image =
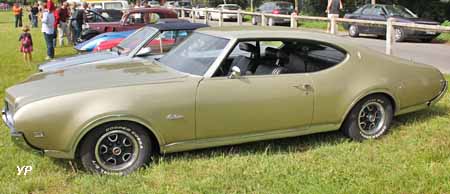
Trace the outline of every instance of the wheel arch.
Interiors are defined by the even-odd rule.
[[[90,122],[81,128],[81,132],[72,144],[71,154],[75,159],[79,153],[79,148],[81,144],[89,132],[105,124],[113,122],[128,122],[140,125],[141,126],[146,129],[147,133],[154,142],[153,146],[156,150],[156,153],[159,153],[161,145],[164,145],[164,140],[156,130],[151,127],[151,125],[146,122],[142,119],[135,117],[131,116],[117,115],[109,115],[111,116],[106,116],[95,120]]]
[[[395,95],[387,90],[377,90],[366,93],[365,93],[362,95],[360,95],[356,98],[355,98],[347,109],[345,113],[341,119],[340,126],[341,126],[344,124],[345,120],[348,116],[353,108],[355,107],[357,103],[366,98],[370,96],[377,95],[382,95],[388,98],[390,101],[393,107],[392,107],[394,111],[394,116],[397,111],[399,106],[398,104],[398,100],[395,97]]]

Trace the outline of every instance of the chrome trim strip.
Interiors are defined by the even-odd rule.
[[[16,130],[13,125],[13,124],[10,119],[11,119],[13,118],[8,118],[8,116],[7,111],[5,106],[2,110],[2,119],[5,124],[11,131],[11,133],[17,132],[16,131]]]

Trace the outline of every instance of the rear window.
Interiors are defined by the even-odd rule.
[[[294,9],[294,8],[292,3],[277,3],[276,6],[278,9],[287,9],[291,10]]]
[[[225,9],[232,10],[236,10],[240,9],[240,7],[236,5],[226,5],[222,7]]]
[[[104,3],[104,7],[105,5],[104,9],[123,9],[123,7],[122,3],[118,2],[107,2],[109,3]]]

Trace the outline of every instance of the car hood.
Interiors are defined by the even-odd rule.
[[[96,22],[88,23],[89,26],[94,26],[99,25],[106,26],[104,25],[112,26],[116,26],[121,24],[121,22],[119,21],[117,22]]]
[[[120,57],[121,56],[116,53],[107,51],[103,52],[97,52],[93,53],[81,54],[73,56],[61,58],[44,63],[40,65],[39,66],[39,71],[46,72],[50,71],[54,71],[78,65],[90,63],[99,61],[104,60],[116,58]]]
[[[42,99],[79,92],[89,91],[93,90],[144,84],[161,83],[182,81],[187,75],[180,73],[161,65],[154,61],[144,60],[136,60],[126,63],[108,63],[82,66],[53,72],[38,73],[31,76],[25,81],[6,90],[7,100],[15,104],[15,107],[20,107],[28,103]]]

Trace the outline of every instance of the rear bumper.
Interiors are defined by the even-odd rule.
[[[4,107],[2,110],[2,119],[5,124],[10,130],[10,134],[12,142],[17,146],[22,149],[36,154],[43,155],[44,151],[34,147],[27,142],[22,132],[18,132],[14,127],[12,120],[12,118],[9,118],[6,112],[6,110]]]
[[[446,93],[448,89],[448,81],[444,80],[441,82],[443,82],[443,86],[439,94],[435,97],[429,101],[427,103],[428,106],[432,105],[436,103],[441,99],[443,98],[443,97]]]

